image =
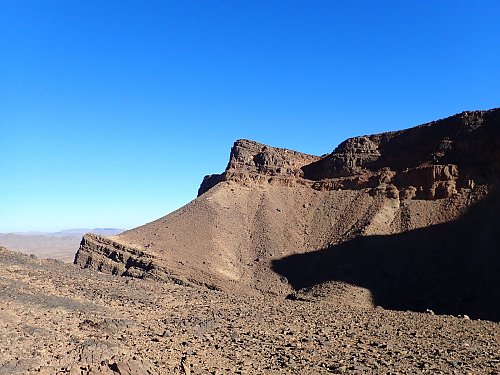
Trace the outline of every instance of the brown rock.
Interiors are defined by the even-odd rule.
[[[182,285],[199,285],[236,294],[286,296],[299,288],[313,296],[344,301],[354,305],[368,307],[379,305],[389,309],[424,311],[427,307],[439,314],[466,312],[472,317],[499,320],[499,298],[490,298],[500,289],[499,262],[495,247],[495,233],[499,232],[496,207],[500,207],[496,184],[500,175],[500,110],[465,112],[448,118],[401,131],[351,138],[342,143],[329,155],[318,157],[244,140],[237,141],[232,148],[229,162],[224,174],[206,177],[197,199],[169,215],[111,238],[86,235],[74,260],[80,266],[112,274],[170,282]]]

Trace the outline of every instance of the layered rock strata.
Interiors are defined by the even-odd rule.
[[[229,163],[224,173],[220,174],[209,175],[204,178],[199,189],[198,195],[202,194],[221,182],[226,181],[235,181],[241,184],[264,183],[275,183],[292,186],[302,180],[304,176],[303,167],[312,163],[319,161],[320,157],[306,154],[286,149],[272,147],[249,140],[238,140],[234,144],[231,150]]]
[[[293,151],[271,147],[247,140],[236,141],[231,151],[229,164],[223,174],[206,176],[199,189],[199,196],[219,183],[225,181],[267,183],[279,183],[291,186],[298,184],[306,185],[318,190],[328,190],[374,188],[389,186],[389,196],[399,196],[404,199],[442,199],[457,193],[457,189],[472,189],[477,185],[491,183],[491,176],[497,173],[498,142],[500,129],[494,125],[500,121],[498,110],[466,112],[444,119],[405,130],[351,138],[340,144],[331,154],[321,157],[304,154]]]

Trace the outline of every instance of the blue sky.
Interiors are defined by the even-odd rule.
[[[500,3],[496,1],[221,1],[46,1],[0,0],[0,231],[53,230],[76,227],[133,227],[162,216],[193,199],[204,175],[223,171],[234,139],[245,138],[320,155],[332,151],[339,142],[351,136],[405,128],[467,110],[498,107],[500,102]]]

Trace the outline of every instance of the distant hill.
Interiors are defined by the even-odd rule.
[[[57,259],[66,262],[72,262],[79,245],[82,236],[87,233],[93,233],[97,235],[110,236],[115,235],[123,231],[123,229],[111,228],[98,228],[92,229],[79,228],[75,229],[69,229],[56,232],[27,232],[5,233],[0,233],[0,245],[8,248],[12,250],[28,254],[33,254],[40,258],[46,258]]]

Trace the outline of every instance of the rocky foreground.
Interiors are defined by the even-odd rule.
[[[466,317],[442,316],[421,313],[388,311],[381,308],[367,308],[311,298],[279,299],[266,296],[242,296],[211,290],[201,286],[178,285],[104,274],[55,261],[44,261],[1,249],[0,257],[0,374],[172,374],[282,374],[361,373],[500,374],[500,325],[494,322],[471,320]]]

